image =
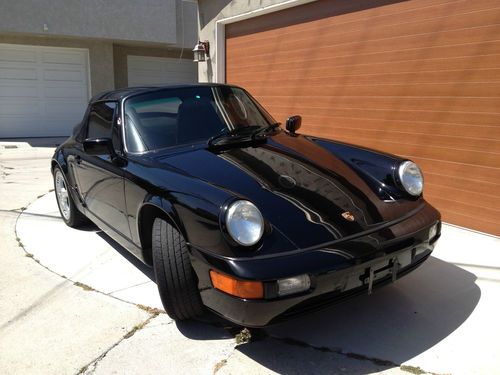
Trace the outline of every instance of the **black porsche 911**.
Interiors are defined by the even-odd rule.
[[[52,162],[56,196],[61,215],[68,226],[77,227],[89,219],[120,244],[148,265],[153,267],[160,295],[167,314],[178,320],[195,318],[207,308],[231,321],[244,326],[258,327],[326,306],[352,295],[371,292],[374,287],[393,281],[417,267],[429,257],[440,234],[440,213],[423,199],[423,176],[417,165],[410,160],[353,145],[296,133],[301,123],[300,115],[289,117],[284,129],[243,88],[217,84],[196,84],[165,87],[138,87],[107,92],[92,98],[82,121],[67,141],[56,149]]]

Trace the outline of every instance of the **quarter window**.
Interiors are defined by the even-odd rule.
[[[116,102],[100,102],[92,105],[91,110],[89,116],[87,138],[110,138],[114,112],[116,106]]]

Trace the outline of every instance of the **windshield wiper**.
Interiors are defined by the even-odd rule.
[[[211,137],[207,140],[207,144],[208,146],[212,146],[217,139],[227,136],[231,133],[226,127],[225,129],[218,134],[215,135]]]
[[[279,127],[280,123],[278,122],[277,122],[265,127],[261,127],[253,132],[252,133],[251,135],[252,139],[256,139],[258,135],[265,134],[267,134],[273,131]]]
[[[239,127],[233,130],[226,128],[218,134],[211,137],[207,140],[208,147],[217,145],[219,139],[226,139],[230,143],[231,141],[235,141],[247,138],[253,139],[253,135],[256,130],[255,129],[259,130],[261,127],[257,125],[250,126]],[[250,133],[249,130],[254,130]]]

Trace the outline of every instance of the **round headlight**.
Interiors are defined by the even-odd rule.
[[[399,178],[401,183],[403,187],[410,195],[417,196],[421,195],[423,190],[423,175],[419,167],[413,162],[409,161],[405,161],[399,166],[398,173]]]
[[[231,204],[228,209],[226,215],[226,223],[227,229],[232,238],[239,244],[245,246],[250,246],[256,244],[262,237],[264,230],[264,220],[258,208],[251,202],[243,200],[239,200]]]

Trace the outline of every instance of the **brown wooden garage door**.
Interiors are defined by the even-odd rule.
[[[301,132],[377,148],[415,160],[423,168],[426,180],[426,198],[441,210],[445,221],[500,236],[500,0],[447,0],[377,1],[323,0],[279,12],[227,25],[226,30],[226,81],[246,87],[281,122],[290,114],[302,114],[304,123]]]

